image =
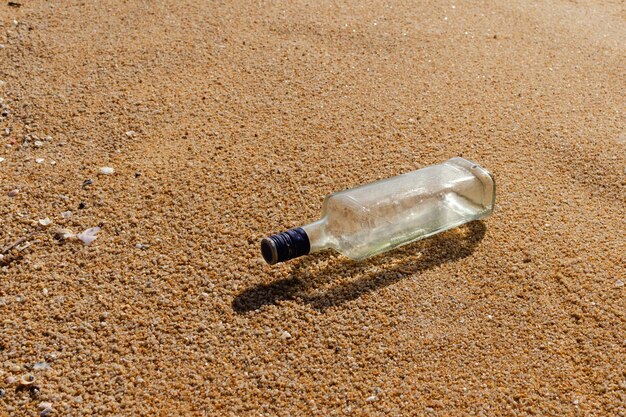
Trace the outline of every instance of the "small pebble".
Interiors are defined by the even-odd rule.
[[[15,384],[17,382],[17,378],[12,376],[8,376],[10,377],[5,378],[4,383],[5,381],[5,384],[10,386],[11,385]]]
[[[34,146],[39,148],[43,146],[45,144],[42,141],[38,140],[36,141],[34,141]]]
[[[61,215],[63,219],[68,219],[72,217],[72,211],[64,211],[66,212],[62,212]]]
[[[18,189],[14,189],[10,191],[9,190],[8,195],[9,197],[13,197],[18,196],[16,195],[20,192],[19,191]]]
[[[280,336],[280,338],[284,340],[287,339],[291,338],[292,337],[290,333],[286,331],[283,331]]]
[[[86,179],[82,184],[82,186],[83,188],[89,185],[93,184],[93,180],[91,179]]]
[[[44,159],[42,158],[36,158],[35,161],[37,164],[40,164],[44,162]]]
[[[114,173],[114,168],[110,167],[102,167],[99,169],[99,173],[105,175],[110,175]]]
[[[134,137],[135,136],[135,132],[132,130],[128,130],[130,131],[125,132],[126,136],[130,138]]]
[[[615,286],[619,288],[619,287],[623,287],[624,286],[624,282],[622,280],[618,279],[615,283]]]
[[[86,204],[84,202],[81,202],[80,204],[79,202],[78,209],[84,209],[86,208]]]
[[[31,397],[35,398],[39,397],[40,391],[41,391],[39,387],[33,385],[29,387],[29,392],[31,396]]]
[[[0,158],[0,162],[6,161],[5,160],[5,158],[1,157]]]
[[[147,244],[138,243],[134,246],[138,249],[140,249],[144,250],[150,247],[150,246],[151,245]]]
[[[52,222],[49,218],[39,219],[38,223],[43,226],[49,226]]]
[[[6,391],[4,389],[0,389],[0,399],[1,399],[6,395]]]
[[[366,402],[373,402],[377,400],[377,397],[374,395],[371,396],[367,398],[366,397]]]

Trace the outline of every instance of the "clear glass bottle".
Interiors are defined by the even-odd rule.
[[[324,200],[321,220],[262,239],[261,248],[263,257],[270,265],[307,254],[331,248],[354,260],[360,260],[458,226],[465,223],[483,218],[491,214],[495,203],[495,182],[492,175],[484,168],[463,158],[455,157],[442,163],[397,176],[328,195]]]

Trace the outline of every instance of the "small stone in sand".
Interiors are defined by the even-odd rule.
[[[72,215],[73,214],[72,211],[66,211],[61,213],[62,218],[67,219],[69,219]]]
[[[0,162],[3,162],[5,159],[6,158],[0,157]]]
[[[114,173],[114,168],[110,167],[102,167],[99,169],[99,173],[105,175],[110,175]]]
[[[43,146],[45,144],[41,141],[38,140],[34,142],[34,146],[39,148]]]
[[[51,224],[51,220],[49,218],[39,219],[38,223],[43,226],[49,226]]]
[[[615,286],[619,288],[619,287],[623,287],[624,286],[624,282],[622,280],[618,279],[615,284]]]
[[[10,191],[9,190],[8,195],[10,197],[15,197],[19,192],[19,190],[18,189],[14,189]]]
[[[283,331],[280,336],[280,338],[284,340],[287,339],[291,338],[292,337],[290,333],[286,331]]]
[[[38,164],[40,164],[44,162],[44,159],[42,158],[39,158],[35,159],[35,162]]]
[[[130,131],[125,132],[126,136],[130,138],[134,137],[135,136],[135,132],[132,130],[128,130]]]

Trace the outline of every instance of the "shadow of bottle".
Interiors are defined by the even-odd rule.
[[[235,297],[232,303],[233,310],[237,313],[242,314],[257,310],[266,305],[273,305],[286,300],[296,300],[307,304],[319,311],[354,300],[369,292],[375,291],[390,285],[402,279],[406,276],[417,274],[443,264],[462,259],[472,254],[475,248],[485,235],[486,227],[482,221],[475,221],[362,262],[355,262],[340,256],[329,257],[328,253],[310,255],[294,265],[289,277],[267,284],[259,284],[245,290]],[[330,282],[331,288],[325,288]]]

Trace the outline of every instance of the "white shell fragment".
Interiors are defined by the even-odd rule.
[[[73,211],[66,211],[61,213],[62,218],[67,219],[71,217],[73,213],[71,212]]]
[[[49,218],[39,219],[38,223],[43,226],[48,226],[52,223],[50,219]]]
[[[0,157],[0,162],[1,162],[5,161],[5,158],[4,157]]]
[[[44,159],[42,158],[36,158],[35,161],[37,164],[40,164],[44,162]]]
[[[52,409],[53,405],[51,402],[42,402],[38,404],[39,409],[43,410]]]
[[[34,375],[30,374],[26,374],[22,375],[19,381],[20,385],[26,386],[31,385],[34,383],[36,379]]]
[[[41,362],[37,362],[33,365],[32,369],[36,371],[45,370],[50,369],[50,365],[48,362],[42,361]]]
[[[99,173],[105,175],[110,175],[114,173],[114,168],[110,167],[102,167],[99,169]]]
[[[75,234],[74,234],[70,231],[67,229],[60,229],[55,233],[54,238],[59,241],[63,241],[67,239],[75,238]]]
[[[76,235],[76,239],[77,238],[83,242],[87,246],[91,244],[97,237],[97,233],[101,230],[100,227],[94,227],[86,230]]]

